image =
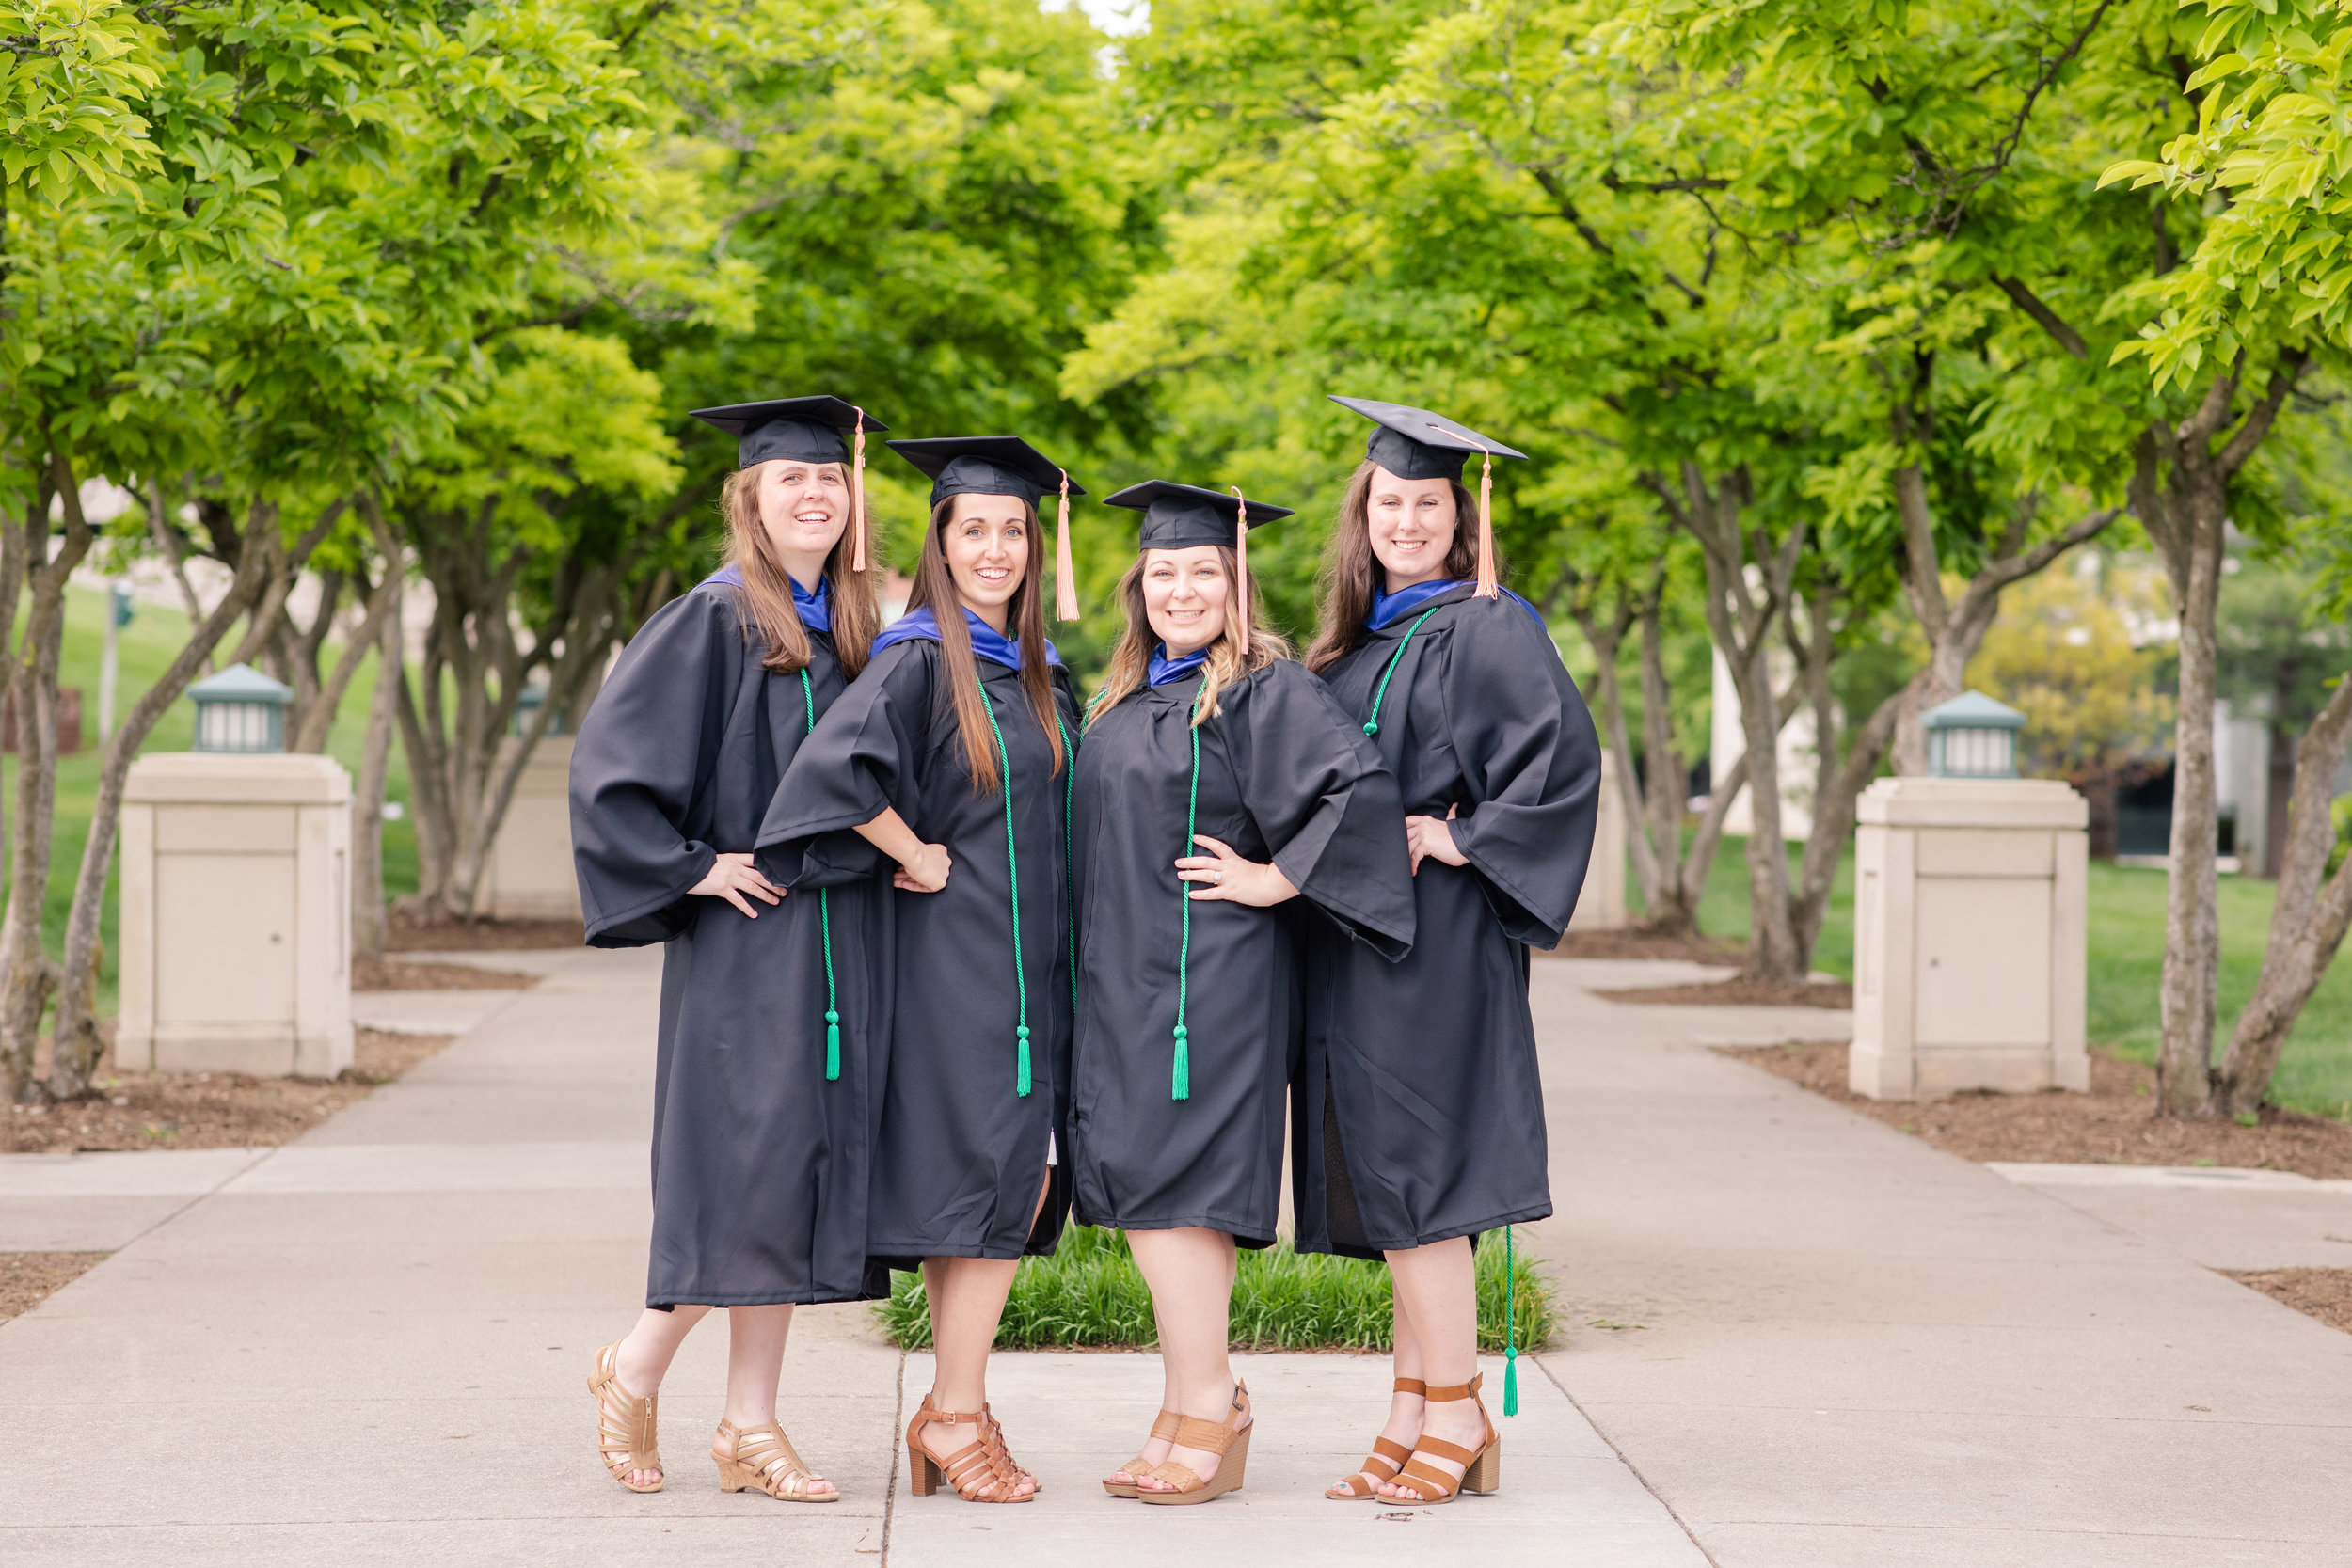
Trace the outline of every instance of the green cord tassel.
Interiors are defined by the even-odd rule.
[[[1186,1101],[1189,1096],[1189,1084],[1187,1029],[1180,1024],[1173,1030],[1174,1053],[1171,1084],[1171,1101]]]
[[[1516,1361],[1518,1357],[1515,1330],[1515,1288],[1511,1227],[1506,1226],[1506,1363],[1503,1398],[1503,1413],[1506,1418],[1515,1417],[1519,1409]]]
[[[1030,1053],[1030,1031],[1025,1024],[1017,1027],[1018,1046],[1017,1094],[1025,1098],[1031,1091],[1032,1085]]]
[[[829,1081],[837,1081],[840,1073],[840,1040],[839,1013],[830,1007],[825,1014],[827,1024],[827,1047],[825,1077]]]

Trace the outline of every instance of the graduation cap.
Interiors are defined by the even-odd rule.
[[[1479,493],[1479,535],[1476,594],[1491,598],[1499,593],[1492,543],[1490,515],[1491,460],[1495,455],[1523,459],[1527,455],[1432,411],[1392,403],[1331,395],[1330,400],[1375,422],[1367,446],[1367,458],[1400,479],[1416,480],[1445,478],[1459,483],[1466,456],[1474,451],[1484,457]]]
[[[739,469],[773,460],[849,464],[851,468],[852,571],[866,570],[867,520],[863,483],[866,431],[882,432],[889,428],[853,404],[827,395],[739,404],[691,411],[693,417],[739,438]]]
[[[933,481],[930,503],[934,507],[959,494],[975,494],[1018,498],[1034,507],[1049,489],[1058,493],[1057,563],[1057,619],[1071,623],[1080,618],[1073,562],[1069,511],[1069,498],[1087,494],[1068,475],[1022,438],[1009,436],[899,439],[886,444]]]
[[[1240,606],[1239,635],[1243,650],[1247,651],[1248,611],[1247,542],[1249,530],[1294,515],[1292,509],[1248,501],[1236,487],[1225,493],[1168,481],[1154,480],[1132,485],[1105,499],[1105,504],[1143,511],[1139,546],[1140,549],[1177,549],[1232,542],[1236,555],[1236,598]]]

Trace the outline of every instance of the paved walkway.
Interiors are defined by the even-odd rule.
[[[921,1564],[1200,1561],[1203,1550],[1306,1563],[1553,1560],[1626,1566],[2352,1563],[2352,1341],[2206,1271],[2201,1249],[2148,1217],[2169,1197],[2255,1202],[2266,1193],[2059,1185],[2066,1178],[1973,1167],[1707,1051],[1703,1043],[1842,1036],[1838,1013],[1614,1006],[1583,988],[1670,979],[1657,971],[1539,959],[1535,971],[1561,1215],[1531,1231],[1571,1306],[1566,1343],[1522,1370],[1522,1415],[1506,1426],[1506,1490],[1442,1511],[1325,1504],[1319,1486],[1358,1457],[1381,1408],[1386,1369],[1360,1356],[1248,1357],[1263,1424],[1247,1493],[1180,1514],[1104,1499],[1093,1478],[1126,1456],[1156,1401],[1157,1365],[1145,1355],[1005,1355],[991,1396],[1046,1495],[1017,1512],[907,1497],[897,1433],[930,1369],[882,1344],[860,1307],[803,1309],[786,1367],[785,1422],[847,1495],[822,1509],[718,1494],[699,1451],[723,1388],[723,1325],[692,1336],[664,1393],[671,1489],[639,1499],[597,1473],[582,1377],[592,1350],[623,1331],[643,1286],[644,1154],[658,956],[576,954],[530,993],[480,993],[482,1016],[450,1050],[287,1148],[0,1161],[0,1249],[90,1247],[117,1255],[0,1334],[0,1418],[11,1461],[0,1497],[0,1560],[46,1563],[635,1563],[711,1559]],[[2352,1235],[2352,1195],[2288,1191],[2281,1240]]]

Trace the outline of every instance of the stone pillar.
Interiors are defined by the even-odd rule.
[[[474,906],[493,919],[580,919],[581,908],[569,832],[568,775],[573,745],[570,736],[543,737],[523,769],[487,859]],[[518,740],[503,741],[499,767],[508,766]]]
[[[1975,1088],[2014,1092],[2089,1088],[2086,1028],[2087,801],[2058,781],[1929,777],[1881,779],[1862,795],[1857,813],[1854,1018],[1849,1086],[1866,1098],[1910,1101]]]
[[[352,1063],[349,906],[350,777],[323,755],[165,753],[140,757],[127,774],[120,839],[120,1011],[115,1060],[124,1069],[333,1077]]]
[[[1616,758],[1604,748],[1596,829],[1591,861],[1568,929],[1621,929],[1629,925],[1626,892],[1627,856],[1627,826],[1618,781]]]

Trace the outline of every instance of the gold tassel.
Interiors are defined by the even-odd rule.
[[[1473,595],[1492,599],[1499,598],[1499,586],[1491,528],[1491,454],[1482,447],[1482,471],[1479,494],[1479,531],[1476,583]]]
[[[850,524],[853,533],[851,571],[861,573],[867,569],[867,512],[863,483],[866,462],[862,407],[856,407],[850,505],[851,509]]]
[[[1077,622],[1081,617],[1073,569],[1070,513],[1069,485],[1066,470],[1057,470],[1060,474],[1057,528],[1057,617],[1062,622]]]
[[[1234,621],[1240,653],[1246,657],[1248,651],[1248,627],[1251,619],[1248,570],[1247,544],[1248,530],[1246,499],[1238,487],[1229,486],[1229,491],[1237,500],[1236,561]]]

